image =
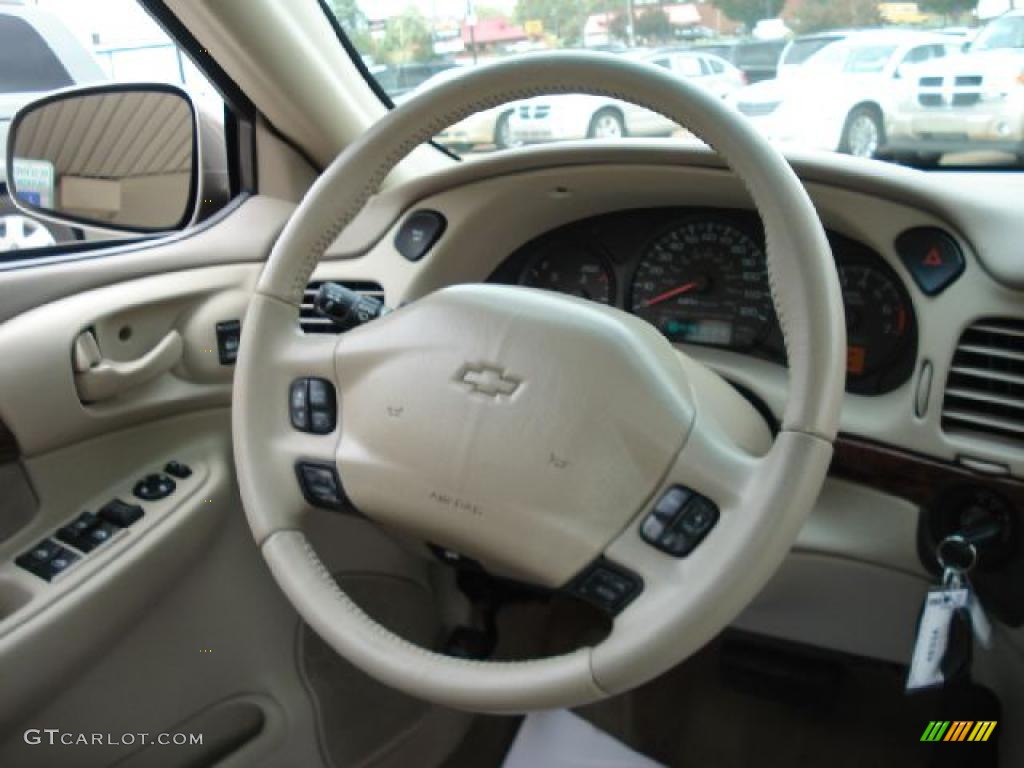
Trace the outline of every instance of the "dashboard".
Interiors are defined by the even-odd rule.
[[[511,255],[492,273],[490,281],[556,291],[617,307],[651,323],[672,342],[721,349],[782,364],[786,361],[784,341],[772,303],[763,232],[759,218],[750,211],[716,208],[658,208],[610,213],[572,222],[535,237]],[[882,395],[903,385],[913,374],[917,353],[918,327],[914,306],[902,279],[879,254],[866,245],[834,232],[828,232],[841,284],[848,331],[847,391],[864,395]]]

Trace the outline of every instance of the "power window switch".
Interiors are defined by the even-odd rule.
[[[104,521],[120,528],[126,528],[132,525],[144,516],[144,511],[141,506],[126,503],[118,499],[114,499],[100,510],[99,515]]]
[[[46,539],[31,550],[16,559],[16,564],[48,582],[65,570],[78,559],[78,556],[51,539]]]
[[[107,522],[102,522],[85,534],[85,541],[89,542],[94,548],[102,545],[109,541],[115,535],[119,529],[115,526]]]
[[[86,534],[99,523],[99,518],[91,512],[83,512],[75,521],[57,531],[57,538],[62,542],[84,552],[88,552],[96,546],[86,538]]]

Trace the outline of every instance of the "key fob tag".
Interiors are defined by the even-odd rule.
[[[956,612],[968,608],[969,592],[966,588],[954,589],[934,588],[928,592],[919,622],[913,654],[906,686],[907,692],[940,686],[946,681],[942,671],[942,663],[947,654],[950,637],[951,623]]]

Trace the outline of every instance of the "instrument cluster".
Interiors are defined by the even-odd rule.
[[[573,223],[547,233],[525,245],[498,268],[490,281],[551,290],[618,307],[653,324],[672,342],[725,349],[785,364],[785,349],[769,288],[763,232],[758,216],[745,211],[656,209],[608,214]],[[903,281],[881,256],[864,245],[834,233],[829,234],[842,289],[848,332],[848,390],[860,394],[883,394],[901,386],[911,376],[916,359],[917,329],[912,302]]]

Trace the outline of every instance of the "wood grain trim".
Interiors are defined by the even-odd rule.
[[[924,507],[930,506],[945,491],[954,486],[977,485],[998,491],[1019,508],[1024,507],[1024,482],[1013,478],[979,473],[968,468],[851,436],[841,435],[835,442],[831,474],[912,502]]]

